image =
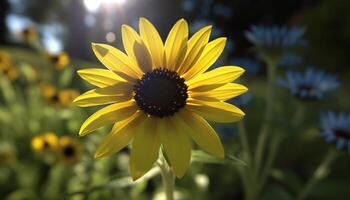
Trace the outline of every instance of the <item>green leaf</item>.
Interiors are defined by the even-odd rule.
[[[210,155],[200,150],[192,150],[192,154],[191,152],[192,157],[192,161],[197,162],[209,163],[220,164],[224,164],[225,162],[225,160],[224,159],[220,159]]]
[[[213,156],[200,150],[192,150],[192,161],[197,162],[209,163],[216,164],[236,164],[245,166],[246,164],[245,162],[232,155],[227,155],[224,160]]]
[[[246,162],[232,155],[227,155],[226,159],[232,164],[245,166],[247,165]]]

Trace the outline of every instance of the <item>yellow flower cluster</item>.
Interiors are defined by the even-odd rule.
[[[65,68],[69,63],[70,62],[70,58],[67,52],[61,51],[63,52],[55,53],[55,54],[47,52],[47,57],[48,59],[53,65],[56,70],[61,70]]]
[[[17,79],[18,77],[18,71],[13,65],[13,63],[11,57],[8,53],[4,51],[0,51],[0,69],[1,73],[3,73],[9,80],[13,81]]]
[[[31,26],[29,26],[25,28],[19,33],[20,38],[24,41],[29,43],[36,42],[38,39],[38,33],[35,27]]]
[[[55,105],[62,106],[66,107],[72,105],[73,100],[81,94],[77,91],[73,89],[64,89],[60,90],[52,85],[47,83],[41,83],[39,86],[40,89],[43,96],[46,100],[49,103]]]
[[[33,137],[31,141],[31,146],[33,150],[37,153],[41,155],[53,154],[54,155],[61,161],[67,164],[76,163],[74,162],[78,161],[81,155],[82,151],[82,147],[80,143],[78,141],[71,137],[66,136],[58,137],[55,133],[49,132],[48,132],[41,135]]]

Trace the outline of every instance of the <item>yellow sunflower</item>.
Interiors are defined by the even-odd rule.
[[[41,83],[39,86],[41,92],[43,96],[46,100],[49,103],[54,105],[63,106],[68,107],[66,106],[71,106],[74,99],[80,95],[80,94],[77,90],[71,89],[64,89],[60,90],[56,88],[52,85],[47,83]]]
[[[44,153],[56,151],[58,144],[58,140],[57,135],[51,132],[47,132],[47,133],[32,138],[31,143],[32,149],[36,152],[40,153]]]
[[[115,123],[111,133],[103,139],[95,154],[96,158],[108,156],[117,152],[130,143],[132,144],[129,168],[134,180],[138,179],[151,168],[158,157],[160,148],[164,151],[176,176],[180,178],[184,175],[189,165],[191,156],[191,139],[195,141],[200,147],[209,153],[220,158],[224,158],[224,150],[220,140],[214,129],[210,126],[206,120],[225,123],[238,121],[244,117],[242,110],[224,101],[248,91],[246,87],[232,82],[243,74],[244,70],[236,66],[223,66],[207,72],[208,68],[216,61],[224,49],[226,38],[218,38],[209,42],[212,26],[207,26],[201,29],[188,39],[189,32],[187,22],[183,19],[179,20],[172,28],[164,44],[156,29],[147,19],[141,18],[139,24],[140,35],[128,25],[122,25],[122,39],[126,54],[119,50],[108,45],[93,43],[92,48],[96,56],[108,69],[87,69],[79,70],[78,74],[85,80],[98,87],[83,94],[74,100],[76,104],[83,107],[110,104],[93,114],[82,124],[79,134],[83,136],[107,124]]]
[[[25,28],[19,33],[21,38],[22,39],[26,42],[30,42],[28,43],[34,42],[38,40],[38,33],[35,27],[33,26],[29,26]]]
[[[48,53],[47,56],[49,60],[54,66],[56,70],[61,70],[63,69],[69,64],[70,60],[69,55],[65,52],[63,51],[56,54],[54,54]]]
[[[67,164],[71,164],[74,163],[79,160],[80,157],[82,152],[82,148],[80,143],[71,137],[65,136],[59,138],[58,147],[58,155],[61,161],[62,161]]]
[[[18,75],[18,70],[14,67],[13,66],[9,66],[9,67],[1,69],[0,70],[9,80],[14,81],[18,78],[19,74]]]
[[[0,51],[0,70],[6,69],[10,66],[12,65],[12,61],[11,57],[8,53],[4,51]]]
[[[59,104],[62,106],[71,106],[73,102],[74,99],[80,95],[81,94],[77,91],[73,89],[65,89],[63,90],[62,90],[58,92],[58,96]]]

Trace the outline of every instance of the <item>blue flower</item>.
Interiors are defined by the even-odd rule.
[[[301,27],[292,27],[280,26],[282,27],[276,26],[271,26],[253,25],[250,31],[247,31],[245,34],[248,40],[255,45],[256,49],[257,50],[264,53],[274,53],[272,54],[280,53],[291,48],[306,44],[302,37],[305,31],[305,29]]]
[[[286,79],[279,79],[278,84],[282,87],[288,88],[290,90],[291,94],[303,100],[319,100],[324,98],[325,94],[339,87],[339,82],[336,76],[329,74],[324,71],[320,70],[316,70],[312,68],[308,68],[304,73],[302,73],[291,71],[287,72],[287,76]]]
[[[212,11],[214,15],[225,18],[231,18],[233,12],[232,11],[230,7],[220,4],[218,4],[213,7],[213,11]]]
[[[260,64],[257,60],[246,57],[243,57],[239,58],[232,58],[229,63],[230,65],[234,65],[243,67],[246,70],[246,74],[251,75],[253,75],[258,74],[262,67],[261,62]]]
[[[278,63],[279,68],[280,67],[287,68],[294,68],[301,65],[303,62],[303,57],[298,54],[294,53],[285,53],[280,59]]]
[[[326,112],[321,115],[321,122],[322,130],[320,134],[324,137],[327,142],[335,142],[336,148],[339,149],[343,149],[347,150],[350,155],[350,113],[338,113],[332,112],[328,111],[330,112]]]

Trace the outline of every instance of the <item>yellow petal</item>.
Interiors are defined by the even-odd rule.
[[[118,102],[126,101],[131,99],[132,97],[132,85],[128,84],[129,83],[120,82],[118,85],[118,83],[112,86],[101,88],[91,90],[77,97],[74,101],[75,104],[79,106],[84,107],[100,105],[113,103]]]
[[[82,69],[77,71],[77,72],[81,78],[82,78],[88,82],[98,87],[104,87],[112,85],[118,82],[124,82],[126,81],[114,73],[112,71],[103,69],[92,68],[90,69]]]
[[[190,136],[202,149],[215,156],[220,158],[224,158],[224,149],[220,140],[220,139],[213,128],[200,116],[186,109],[182,109],[179,113],[179,118],[178,116],[176,122],[177,120],[178,126],[179,126],[183,127],[186,133],[190,135]]]
[[[140,112],[138,112],[126,119],[117,123],[117,128],[112,130],[111,133],[106,136],[102,141],[97,149],[95,153],[95,158],[99,158],[109,156],[119,151],[123,148],[128,145],[135,135],[140,122],[144,120],[146,116]]]
[[[133,82],[137,79],[142,77],[142,72],[135,64],[130,61],[129,57],[119,50],[109,45],[103,44],[92,43],[92,48],[96,56],[100,61],[103,64],[122,78],[128,81]]]
[[[208,43],[205,47],[200,57],[196,63],[192,66],[192,68],[187,71],[188,72],[183,75],[183,78],[185,78],[185,80],[189,80],[198,75],[203,73],[213,64],[214,64],[219,57],[223,51],[226,43],[226,38],[218,38]]]
[[[208,120],[218,122],[226,123],[231,122],[235,122],[241,120],[244,116],[245,114],[240,109],[235,106],[225,102],[207,102],[191,99],[188,100],[187,108],[192,111],[198,114]]]
[[[148,64],[152,65],[152,63],[150,55],[147,48],[146,48],[137,32],[134,29],[127,25],[122,25],[122,39],[124,48],[133,64],[135,65],[135,64],[144,72],[150,71],[151,66],[145,66],[143,65]],[[147,58],[146,56],[145,54],[147,54]],[[145,61],[143,60],[146,59]]]
[[[146,73],[152,70],[152,59],[150,54],[147,48],[143,42],[142,41],[140,42],[135,42],[134,45],[134,52],[136,59],[136,61],[140,69],[142,69],[143,72]]]
[[[148,117],[139,126],[136,132],[137,132],[133,140],[132,145],[130,163],[130,171],[134,181],[139,178],[152,168],[153,165],[156,161],[158,157],[160,145],[160,138],[159,131],[156,131],[158,118]]]
[[[162,67],[163,65],[163,50],[164,52],[163,42],[158,32],[154,26],[148,20],[144,18],[140,18],[139,27],[140,31],[140,35],[143,41],[144,41],[150,52],[155,66],[158,67]]]
[[[213,26],[206,26],[197,32],[190,38],[188,42],[188,46],[185,58],[178,70],[179,75],[183,74],[189,70],[197,61],[201,55],[205,47],[205,46],[208,42],[210,35],[212,27]]]
[[[242,85],[234,83],[227,83],[227,84],[212,90],[202,91],[204,92],[189,91],[190,93],[190,97],[196,99],[204,101],[225,101],[232,98],[244,93],[248,90],[248,88]]]
[[[123,120],[129,117],[136,112],[137,108],[137,106],[134,101],[130,100],[130,101],[120,103],[116,103],[103,108],[96,112],[92,115],[85,121],[81,127],[79,134],[80,135],[82,136],[87,134],[101,127],[109,124],[115,122]]]
[[[190,163],[191,153],[191,145],[190,141],[188,137],[177,124],[174,123],[172,117],[168,118],[169,117],[161,119],[160,127],[161,125],[161,141],[164,149],[174,171],[175,175],[179,178],[183,177]]]
[[[243,74],[245,70],[242,68],[234,66],[222,66],[224,67],[219,67],[215,69],[200,75],[185,83],[189,86],[189,90],[198,87],[205,85],[220,84],[224,83],[225,84],[233,81],[239,77]]]
[[[166,40],[165,45],[165,49],[166,67],[169,69],[174,70],[178,68],[178,67],[182,62],[186,54],[187,45],[188,33],[188,27],[187,23],[184,19],[180,19],[173,27],[170,32]]]

